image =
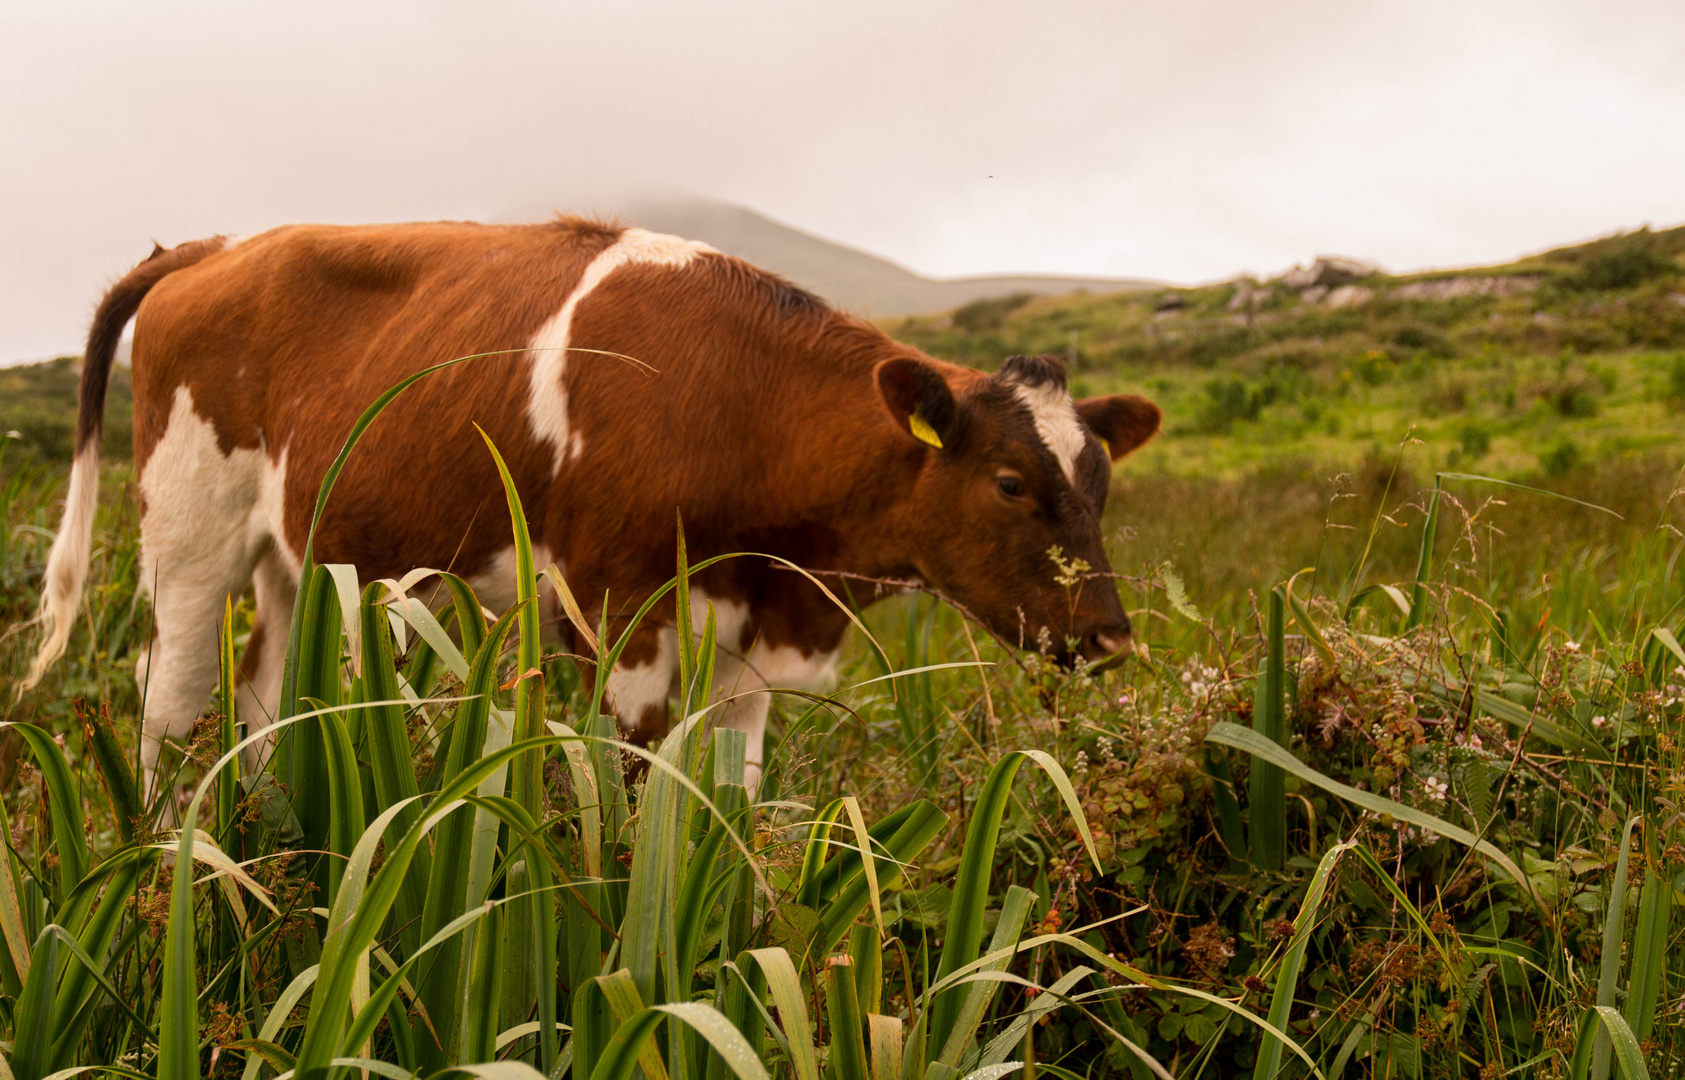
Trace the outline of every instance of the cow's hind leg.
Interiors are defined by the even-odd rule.
[[[257,614],[241,665],[241,682],[237,695],[237,717],[244,726],[242,739],[269,727],[273,722],[279,707],[281,683],[297,588],[297,582],[282,564],[280,555],[272,548],[259,562],[253,575]],[[275,743],[272,737],[249,745],[245,753],[246,773],[254,776],[267,761]]]
[[[207,704],[218,680],[218,635],[227,598],[245,592],[257,554],[269,544],[266,530],[254,541],[254,524],[265,462],[262,451],[236,449],[223,454],[212,424],[195,413],[188,387],[179,386],[165,430],[142,469],[138,484],[143,508],[141,527],[141,585],[151,593],[155,633],[137,670],[143,713],[140,756],[149,806],[160,788],[159,764],[164,739],[185,740]]]

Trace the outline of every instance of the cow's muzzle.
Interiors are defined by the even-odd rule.
[[[1091,670],[1104,670],[1118,665],[1132,653],[1133,647],[1131,627],[1126,623],[1102,625],[1088,628],[1080,639],[1080,650],[1083,658],[1091,664]]]

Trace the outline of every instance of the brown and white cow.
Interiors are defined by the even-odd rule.
[[[1103,660],[1128,650],[1131,626],[1108,579],[1061,585],[1050,548],[1108,571],[1100,528],[1112,464],[1158,431],[1160,409],[1134,395],[1072,401],[1057,359],[1012,357],[993,375],[931,359],[774,276],[692,241],[567,217],[531,227],[444,223],[362,227],[287,226],[245,239],[213,238],[155,252],[113,287],[99,308],[88,340],[68,507],[50,557],[41,619],[48,630],[32,678],[63,652],[87,569],[107,376],[121,329],[133,316],[134,440],[142,518],[142,585],[151,592],[157,631],[138,674],[146,682],[143,760],[151,777],[162,737],[185,737],[218,679],[215,640],[225,597],[254,587],[258,617],[244,660],[240,718],[256,730],[274,711],[305,537],[319,482],[361,410],[404,375],[454,357],[501,351],[431,375],[401,395],[365,436],[338,482],[315,540],[318,561],[355,564],[365,581],[430,566],[463,573],[493,610],[511,603],[515,586],[507,509],[493,462],[472,425],[479,424],[502,451],[519,487],[540,566],[558,563],[586,610],[631,610],[674,572],[678,514],[694,558],[739,550],[779,556],[810,570],[923,581],[956,600],[1008,641]],[[757,776],[770,695],[743,691],[823,685],[848,621],[810,582],[763,559],[732,559],[696,577],[692,605],[716,604],[721,654],[716,686],[737,695],[719,722],[745,731]],[[608,676],[609,699],[625,729],[645,739],[664,730],[677,660],[671,603]]]

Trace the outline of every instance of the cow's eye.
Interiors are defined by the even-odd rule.
[[[1013,474],[1002,474],[997,479],[997,485],[1001,493],[1009,498],[1019,498],[1024,496],[1026,492],[1025,484],[1022,478]]]

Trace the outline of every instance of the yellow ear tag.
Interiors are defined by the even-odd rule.
[[[1113,459],[1112,449],[1108,440],[1097,436],[1098,440],[1105,451],[1109,461]]]
[[[916,412],[909,417],[909,427],[911,432],[918,440],[938,449],[942,448],[942,443],[937,433],[925,419]]]

